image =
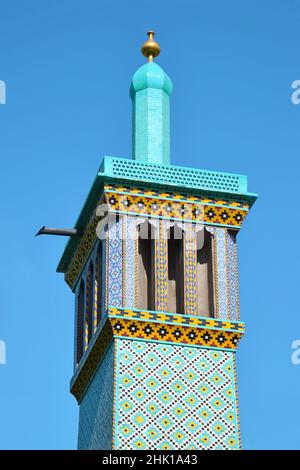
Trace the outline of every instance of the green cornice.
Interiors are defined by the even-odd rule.
[[[247,193],[247,176],[196,169],[171,165],[162,165],[136,161],[123,158],[104,157],[102,163],[78,218],[74,227],[81,232],[83,232],[99,200],[103,189],[104,183],[111,183],[143,187],[145,188],[184,192],[190,195],[206,195],[231,200],[248,201],[250,208],[257,198],[257,194]],[[57,268],[57,272],[66,272],[70,262],[79,242],[80,237],[71,237],[67,243]]]

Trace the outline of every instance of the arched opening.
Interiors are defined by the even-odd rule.
[[[95,285],[94,283],[95,289],[95,295],[97,304],[96,307],[97,316],[96,323],[96,327],[97,327],[101,320],[102,316],[103,300],[102,283],[103,250],[103,244],[101,240],[99,240],[98,243],[97,251],[96,256],[96,266]]]
[[[168,235],[168,311],[176,313],[184,313],[184,267],[183,244],[183,230],[178,227],[176,223],[170,229]]]
[[[76,355],[76,360],[77,364],[79,363],[81,358],[83,354],[84,336],[84,312],[85,304],[84,300],[85,292],[85,284],[83,280],[81,280],[78,290],[77,295],[77,313],[76,336],[77,340]]]
[[[154,267],[154,240],[153,227],[147,220],[138,226],[138,274],[137,278],[138,282],[138,292],[137,307],[140,309],[155,310]]]
[[[85,349],[87,349],[89,343],[92,337],[93,333],[93,318],[94,296],[93,282],[94,274],[94,267],[92,262],[90,262],[87,273],[86,282],[86,305],[85,328]]]
[[[197,234],[197,268],[196,266],[197,274],[197,315],[205,317],[214,317],[214,286],[213,263],[213,249],[212,236],[205,228]]]

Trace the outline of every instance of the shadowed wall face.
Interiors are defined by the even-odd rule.
[[[138,286],[138,308],[142,309],[155,310],[154,269],[154,241],[151,237],[151,226],[148,222],[144,222],[139,228],[138,249],[138,280],[137,278]]]
[[[170,229],[168,244],[168,293],[169,297],[168,310],[175,313],[184,313],[184,273],[183,250],[183,231],[176,226]]]
[[[212,236],[204,229],[204,235],[203,246],[197,250],[197,313],[199,316],[210,317],[214,317],[214,284],[213,261],[213,249]]]

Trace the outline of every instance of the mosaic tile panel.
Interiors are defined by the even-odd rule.
[[[227,330],[244,332],[245,327],[245,323],[243,322],[224,321],[217,319],[205,317],[185,315],[175,313],[163,312],[157,312],[148,310],[132,309],[109,307],[108,312],[108,316],[111,317],[140,320],[146,320],[152,322],[179,325],[198,326],[210,328],[226,329]]]
[[[115,421],[116,429],[114,448],[119,449],[238,449],[239,446],[233,361],[233,353],[221,351],[212,351],[205,349],[128,340],[116,340],[117,352],[117,374],[116,391],[117,407]]]
[[[88,388],[82,399],[79,408],[79,423],[78,446],[78,450],[110,450],[112,447],[112,438],[113,400],[113,362],[114,356],[113,345],[111,345],[107,351]]]
[[[164,191],[134,187],[119,185],[107,184],[104,189],[109,192],[113,192],[131,195],[135,195],[163,199],[170,199],[176,201],[180,201],[195,202],[211,204],[225,206],[230,206],[243,209],[249,209],[249,203],[242,201],[228,199],[224,199],[214,198],[206,196],[199,196],[191,195],[187,193],[180,193]]]
[[[110,212],[117,212],[155,217],[164,217],[169,219],[193,221],[199,223],[208,223],[238,228],[240,227],[248,212],[241,209],[208,205],[195,204],[184,202],[167,201],[131,195],[121,195],[117,193],[106,192],[105,196]]]
[[[235,235],[228,231],[228,252],[227,259],[228,281],[228,289],[229,311],[229,315],[231,320],[236,321],[238,320],[238,291],[237,286],[238,282],[236,272],[236,262],[235,258],[236,254],[235,245],[236,241],[235,239]]]
[[[224,229],[218,228],[215,230],[216,238],[216,257],[217,261],[215,265],[217,269],[216,275],[217,289],[217,314],[218,318],[225,320],[228,318],[228,302],[227,279],[227,258],[226,254],[227,248],[227,231]]]
[[[237,318],[239,321],[240,317],[240,312],[239,293],[239,284],[238,265],[238,259],[237,244],[236,233],[235,237],[234,250],[235,272],[236,284],[236,294],[237,312]]]
[[[122,269],[122,219],[120,219],[114,223],[113,223],[109,230],[108,253],[108,301],[109,305],[116,306],[122,306],[123,273]]]
[[[123,292],[123,305],[129,308],[135,306],[135,301],[136,275],[137,263],[136,256],[137,244],[136,231],[137,219],[134,217],[129,217],[125,216],[123,219],[123,284],[124,287]]]

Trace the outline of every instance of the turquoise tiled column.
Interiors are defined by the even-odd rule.
[[[172,82],[165,72],[155,62],[149,62],[136,71],[133,77],[130,90],[133,112],[132,116],[133,120],[132,126],[133,154],[133,159],[150,163],[170,165],[170,96],[172,92]]]

